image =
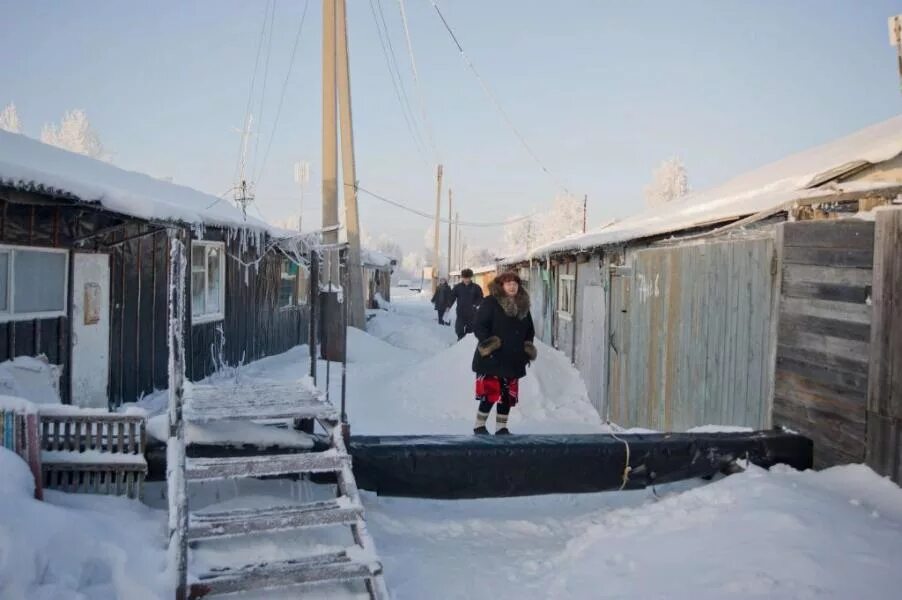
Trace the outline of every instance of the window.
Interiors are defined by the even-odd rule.
[[[279,308],[287,308],[298,305],[303,305],[307,303],[308,285],[308,277],[307,268],[287,259],[283,259],[281,265],[281,271],[279,287]]]
[[[11,321],[62,316],[66,315],[68,275],[68,251],[53,249],[0,246],[0,321]]]
[[[224,255],[224,244],[220,242],[213,242],[193,241],[191,248],[191,289],[192,319],[193,323],[200,323],[224,319],[225,266]]]
[[[568,319],[572,317],[575,298],[575,279],[573,275],[561,274],[559,277],[558,300],[558,312],[560,316]]]

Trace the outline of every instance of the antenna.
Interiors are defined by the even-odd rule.
[[[294,164],[294,181],[300,186],[300,202],[297,223],[298,232],[302,231],[303,200],[306,185],[309,181],[310,177],[310,163],[306,161],[299,161]]]
[[[242,149],[239,164],[239,170],[238,181],[235,187],[235,204],[242,209],[245,220],[247,216],[247,207],[254,200],[253,187],[253,183],[248,182],[246,176],[248,144],[251,133],[253,118],[252,114],[248,114],[247,120],[244,128],[242,131]]]

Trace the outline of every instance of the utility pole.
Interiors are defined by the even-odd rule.
[[[437,167],[436,192],[436,204],[434,222],[434,249],[433,258],[432,281],[432,292],[435,293],[438,283],[438,275],[440,256],[439,250],[440,238],[440,224],[441,202],[441,188],[443,173],[443,167],[440,163]]]
[[[900,86],[902,86],[902,15],[897,15],[889,18],[889,23],[890,43],[897,49],[897,60],[898,72],[900,79]]]
[[[583,215],[582,232],[585,233],[587,228],[587,194],[584,194],[583,209]]]
[[[322,220],[323,242],[328,245],[336,245],[338,241],[337,151],[336,62],[336,0],[323,0],[323,21],[322,44],[323,62],[322,85],[322,109],[323,113],[322,128]],[[332,277],[327,274],[325,280],[339,281],[338,262],[330,258],[327,263]]]
[[[356,168],[354,149],[346,13],[346,0],[334,0],[336,4],[336,28],[337,34],[336,49],[338,88],[338,101],[340,116],[340,128],[343,186],[342,195],[345,207],[345,220],[348,248],[347,265],[348,275],[346,279],[349,289],[345,290],[345,296],[347,303],[348,325],[363,330],[367,329],[363,296],[363,276],[361,258],[359,216],[357,201],[357,191]]]
[[[336,42],[336,0],[323,0],[322,63],[322,163],[322,239],[326,248],[323,254],[327,268],[322,279],[329,284],[328,291],[320,291],[323,342],[321,346],[322,357],[329,361],[341,361],[344,356],[341,311],[338,295],[331,284],[340,282],[338,252],[337,248],[339,227],[338,212],[337,157]]]
[[[456,269],[459,270],[461,269],[460,248],[460,244],[461,240],[460,237],[459,214],[458,212],[455,212],[455,242],[454,246],[455,250],[455,257]]]
[[[453,218],[452,205],[453,199],[452,190],[449,186],[448,215],[448,241],[447,272],[447,276],[450,277],[452,267],[453,235],[452,237]]]

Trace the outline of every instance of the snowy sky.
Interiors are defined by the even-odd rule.
[[[537,153],[574,193],[589,195],[589,225],[637,211],[653,167],[672,154],[683,158],[693,188],[709,187],[741,172],[900,113],[894,49],[888,43],[887,17],[900,11],[894,1],[843,2],[801,1],[634,3],[585,0],[563,2],[447,0],[440,5],[464,47]],[[0,39],[0,54],[8,58],[0,74],[0,104],[15,101],[27,134],[37,136],[43,123],[58,119],[69,108],[85,108],[117,166],[161,175],[218,195],[231,187],[256,51],[266,2],[226,1],[121,3],[114,1],[66,2],[0,0],[7,27]],[[549,205],[557,186],[529,157],[489,103],[426,0],[407,0],[407,10],[425,104],[461,219],[494,221]],[[434,206],[433,156],[421,156],[408,133],[386,67],[369,1],[349,0],[349,13],[358,174],[362,186],[430,212]],[[260,213],[272,220],[297,212],[298,190],[292,179],[292,162],[303,159],[313,163],[304,212],[307,227],[319,223],[320,123],[320,2],[312,0],[278,127],[258,191]],[[261,59],[254,113],[262,123],[258,168],[268,142],[304,0],[278,0],[265,100],[260,111]],[[368,232],[388,234],[410,249],[420,249],[428,221],[361,197],[361,219]],[[381,0],[414,112],[419,113],[396,0]],[[474,245],[502,239],[499,230],[471,229],[467,232]]]

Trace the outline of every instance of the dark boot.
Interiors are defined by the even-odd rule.
[[[495,435],[511,435],[511,433],[507,427],[503,427],[496,430]]]
[[[489,435],[489,432],[485,426],[483,425],[483,426],[476,427],[473,431],[475,435]]]

